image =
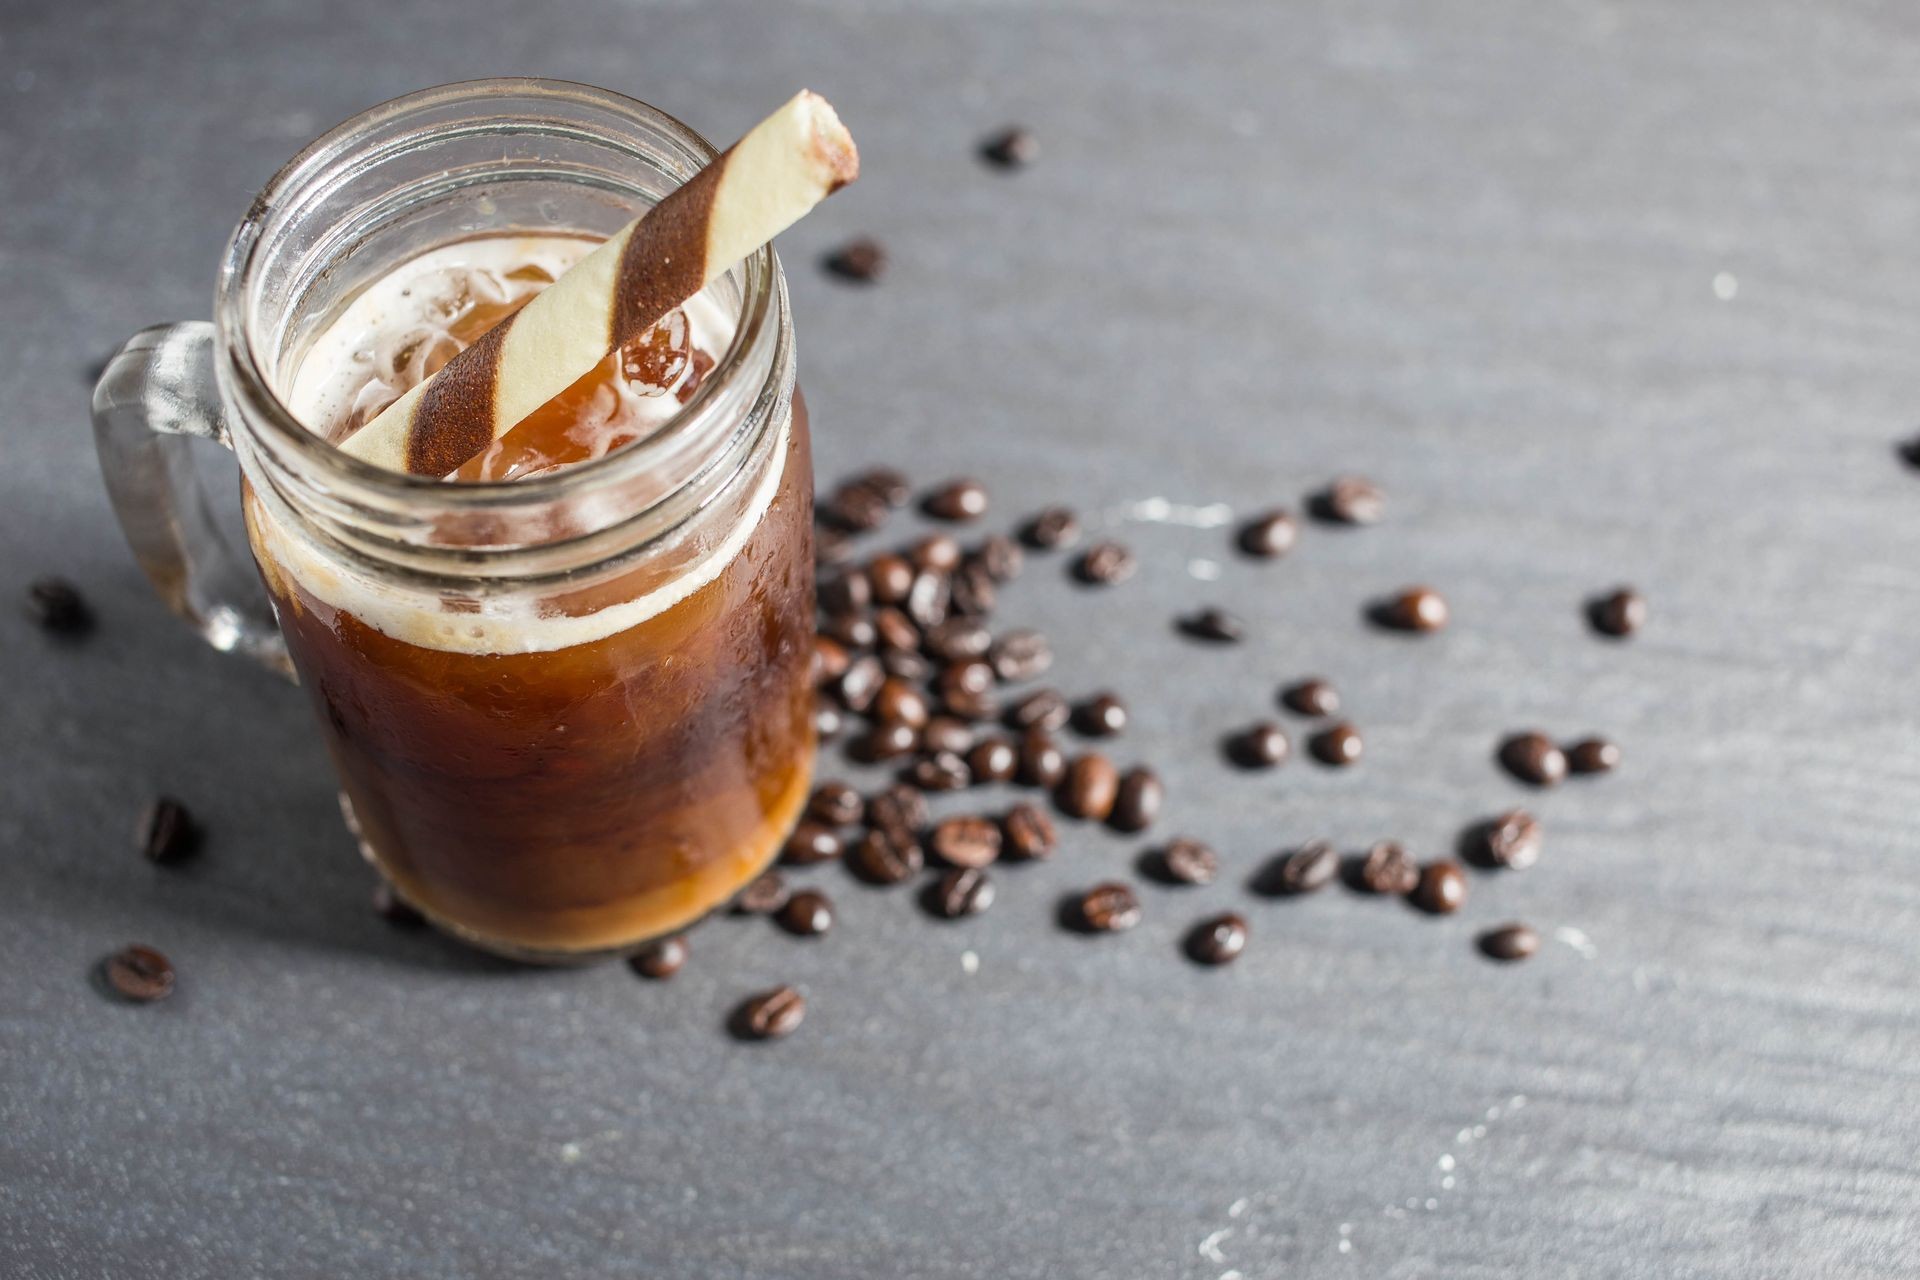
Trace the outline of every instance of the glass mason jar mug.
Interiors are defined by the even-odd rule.
[[[427,251],[495,235],[605,237],[715,157],[704,140],[662,113],[608,91],[535,80],[491,80],[427,90],[372,109],[316,141],[269,182],[233,235],[218,278],[214,322],[151,328],[111,360],[94,396],[95,435],[113,502],[135,553],[166,600],[218,648],[241,651],[295,674],[311,697],[340,781],[343,809],[364,853],[404,898],[448,930],[492,951],[539,960],[617,951],[685,927],[730,898],[774,857],[804,804],[813,768],[811,476],[807,416],[796,386],[786,286],[771,248],[764,248],[708,290],[730,314],[734,336],[666,420],[637,442],[574,465],[507,482],[451,483],[376,469],[332,447],[288,408],[294,381],[322,335],[369,287]],[[217,439],[237,454],[248,542],[272,608],[213,521],[186,447],[192,437]]]

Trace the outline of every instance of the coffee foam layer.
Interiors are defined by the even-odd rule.
[[[707,555],[647,595],[578,617],[549,612],[526,592],[464,600],[452,609],[437,594],[378,580],[333,559],[305,534],[287,530],[256,499],[248,504],[248,525],[269,580],[284,576],[310,596],[395,639],[421,647],[473,655],[546,652],[588,643],[636,626],[678,604],[716,578],[744,547],[779,490],[791,428],[790,419],[781,423],[779,437],[745,508]],[[392,359],[406,349],[406,360],[422,362],[421,345],[444,335],[466,296],[511,302],[539,289],[594,247],[580,237],[488,237],[445,246],[411,260],[360,294],[313,342],[295,369],[287,399],[296,417],[317,434],[330,437],[345,428],[383,373],[405,375]],[[719,356],[730,346],[736,323],[731,309],[709,289],[684,305],[694,344]],[[623,428],[658,429],[681,408],[674,394],[625,397]]]

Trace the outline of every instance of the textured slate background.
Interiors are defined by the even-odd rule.
[[[82,582],[102,619],[85,643],[53,644],[8,608],[0,635],[0,1272],[23,1277],[453,1276],[1882,1276],[1920,1270],[1920,890],[1914,648],[1920,617],[1920,481],[1892,453],[1915,424],[1920,19],[1905,5],[1730,0],[1681,5],[1523,0],[1261,4],[901,2],[60,4],[0,4],[0,597],[53,570]],[[106,509],[84,418],[88,367],[140,324],[205,315],[217,251],[257,184],[318,129],[409,87],[497,72],[573,77],[638,94],[725,140],[801,83],[829,94],[860,137],[867,176],[784,242],[824,475],[887,459],[926,479],[972,471],[994,486],[996,525],[1061,494],[1098,513],[1151,497],[1251,510],[1354,468],[1390,486],[1391,520],[1370,532],[1318,531],[1277,567],[1235,560],[1221,531],[1135,525],[1141,577],[1097,596],[1036,563],[1003,610],[1054,635],[1065,689],[1119,688],[1137,712],[1120,754],[1160,761],[1173,793],[1165,826],[1215,840],[1232,872],[1208,890],[1151,889],[1136,932],[1089,940],[1053,926],[1059,896],[1127,866],[1144,842],[1079,831],[1055,863],[1007,874],[991,914],[951,926],[829,871],[842,927],[814,944],[735,920],[703,927],[680,980],[648,987],[621,969],[515,971],[373,920],[304,704],[287,686],[202,648],[149,597]],[[1533,872],[1475,879],[1468,910],[1444,922],[1337,891],[1303,902],[1253,902],[1242,885],[1271,850],[1313,835],[1445,850],[1463,823],[1524,798],[1489,762],[1505,729],[1615,734],[1623,771],[1539,798],[1550,847]],[[1336,677],[1370,743],[1361,768],[1230,775],[1215,740],[1308,671]],[[155,788],[186,796],[212,833],[191,869],[159,873],[131,855],[126,830]],[[158,1008],[116,1006],[88,985],[97,958],[131,939],[162,946],[182,970],[178,997]],[[791,978],[812,994],[803,1032],[776,1047],[732,1044],[720,1025],[741,992]],[[1448,592],[1457,624],[1431,641],[1370,633],[1357,615],[1370,594],[1424,579]],[[1188,922],[1231,903],[1250,911],[1255,943],[1231,970],[1197,971],[1175,949]],[[1649,592],[1655,623],[1627,646],[1585,632],[1582,597],[1624,578]],[[864,292],[821,277],[818,253],[858,230],[886,239],[895,270]],[[1239,650],[1196,651],[1168,626],[1177,611],[1229,600],[1257,630]],[[1045,163],[1008,178],[970,158],[977,137],[1008,119],[1037,129]],[[1550,933],[1536,961],[1499,969],[1472,950],[1478,929],[1517,916]]]

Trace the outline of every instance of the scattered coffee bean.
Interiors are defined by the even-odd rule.
[[[1339,873],[1339,855],[1330,842],[1323,840],[1313,840],[1301,846],[1286,856],[1279,864],[1276,884],[1281,893],[1299,895],[1317,891],[1332,883]]]
[[[1248,925],[1243,917],[1233,912],[1227,912],[1201,921],[1188,936],[1187,949],[1189,956],[1198,963],[1210,966],[1227,964],[1235,959],[1244,951],[1248,937]]]
[[[1061,788],[1060,805],[1070,816],[1104,822],[1112,813],[1117,796],[1119,784],[1118,771],[1108,758],[1098,753],[1089,753],[1075,758],[1069,766]]]
[[[994,686],[996,678],[993,668],[985,661],[976,658],[949,664],[943,668],[936,682],[938,690],[943,697],[956,691],[970,693],[984,693]]]
[[[993,611],[997,603],[996,589],[993,578],[984,565],[976,559],[968,559],[952,574],[950,584],[950,608],[955,615],[971,618],[981,618]]]
[[[932,717],[922,731],[921,738],[922,749],[931,753],[946,752],[963,756],[971,747],[975,739],[973,731],[965,722],[950,716],[941,715]]]
[[[803,819],[796,826],[783,847],[780,860],[783,864],[791,866],[805,866],[830,861],[842,855],[843,843],[838,833],[831,827],[809,819]]]
[[[1522,869],[1533,866],[1538,860],[1543,844],[1542,827],[1538,820],[1523,809],[1513,809],[1493,820],[1485,829],[1485,853],[1488,861],[1497,866],[1513,869]]]
[[[905,610],[910,619],[923,631],[937,627],[949,617],[952,601],[952,589],[950,576],[933,570],[922,570],[917,573],[905,603]]]
[[[1054,506],[1043,510],[1028,521],[1022,529],[1023,540],[1034,549],[1050,550],[1069,545],[1079,538],[1080,524],[1074,513],[1065,507]]]
[[[980,152],[983,158],[1001,169],[1019,169],[1031,164],[1038,158],[1039,145],[1033,134],[1025,128],[1012,126],[990,137],[981,145]]]
[[[979,566],[991,580],[997,583],[1007,583],[1017,577],[1023,568],[1024,556],[1018,544],[1003,534],[993,534],[983,540],[971,557],[971,561]]]
[[[1398,630],[1425,633],[1437,632],[1448,624],[1450,613],[1447,603],[1438,592],[1429,587],[1417,586],[1405,589],[1384,605],[1378,612],[1378,616],[1386,625]]]
[[[1254,724],[1236,736],[1231,745],[1231,753],[1235,762],[1247,768],[1270,768],[1283,763],[1291,756],[1291,740],[1279,724],[1268,721]]]
[[[995,886],[984,870],[967,868],[947,870],[936,882],[928,899],[929,908],[940,917],[954,919],[980,914],[991,906],[995,897]]]
[[[845,729],[845,718],[839,708],[824,700],[816,699],[814,713],[814,725],[817,738],[823,743],[836,740]]]
[[[838,614],[821,617],[818,631],[849,649],[862,650],[873,647],[877,637],[874,625],[870,618],[860,614]]]
[[[1216,643],[1234,643],[1243,639],[1245,632],[1244,624],[1236,616],[1217,608],[1208,608],[1180,620],[1180,629],[1190,637]]]
[[[92,612],[78,588],[68,580],[57,577],[43,577],[32,582],[28,588],[26,603],[29,617],[41,627],[51,632],[66,634],[79,634],[92,626]]]
[[[1017,774],[1018,780],[1027,785],[1050,788],[1059,785],[1066,776],[1067,764],[1064,751],[1050,735],[1041,730],[1030,730],[1022,739]]]
[[[1017,771],[1018,753],[1012,742],[1002,737],[991,737],[978,742],[966,758],[974,784],[979,785],[1010,781]]]
[[[140,1003],[157,1001],[171,995],[175,985],[175,970],[168,958],[154,948],[132,944],[109,957],[104,963],[104,975],[111,988],[125,1000]]]
[[[1323,763],[1334,766],[1347,766],[1356,763],[1363,755],[1364,745],[1360,732],[1350,723],[1342,722],[1333,725],[1313,735],[1310,744],[1313,754]]]
[[[1562,781],[1568,772],[1568,763],[1564,752],[1545,734],[1531,731],[1512,735],[1502,745],[1499,758],[1509,772],[1522,781],[1538,787],[1550,787]]]
[[[1071,715],[1069,704],[1058,691],[1050,688],[1036,690],[1019,700],[1008,710],[1006,721],[1009,727],[1025,731],[1035,729],[1054,731],[1066,725]]]
[[[910,559],[915,568],[942,573],[951,573],[961,565],[962,552],[959,542],[950,534],[936,532],[925,536],[915,543],[911,550]]]
[[[973,779],[967,763],[960,755],[949,751],[939,751],[922,757],[908,769],[908,780],[923,791],[931,793],[940,793],[965,789]]]
[[[682,969],[689,955],[689,948],[683,936],[673,936],[650,943],[630,957],[629,965],[637,975],[654,980],[670,979]]]
[[[1324,519],[1351,525],[1368,525],[1378,522],[1384,514],[1385,493],[1370,481],[1360,477],[1339,477],[1316,497],[1313,504],[1316,515]]]
[[[1499,961],[1510,962],[1527,959],[1538,951],[1541,939],[1536,929],[1521,923],[1511,923],[1485,932],[1479,937],[1479,947],[1488,957]]]
[[[1052,664],[1052,650],[1044,634],[1028,629],[1008,631],[991,645],[989,661],[995,674],[1002,680],[1010,683],[1031,679],[1045,672]]]
[[[914,752],[919,744],[918,730],[902,721],[883,721],[873,725],[854,743],[854,754],[865,762],[883,762],[900,758]]]
[[[872,584],[866,573],[856,569],[849,569],[822,580],[816,587],[816,594],[821,610],[826,613],[839,615],[858,614],[869,608],[872,602]]]
[[[989,505],[987,491],[978,481],[971,479],[960,479],[949,482],[929,494],[922,505],[926,514],[937,519],[956,522],[971,521],[985,514]]]
[[[830,899],[819,890],[805,889],[792,894],[776,915],[776,920],[784,930],[797,936],[819,936],[829,931],[833,925],[834,913]]]
[[[896,509],[906,506],[911,496],[911,485],[906,475],[897,469],[886,467],[873,467],[845,480],[843,487],[864,489],[878,496],[888,507]]]
[[[886,648],[879,656],[883,667],[889,675],[912,682],[923,682],[933,675],[933,664],[917,652]]]
[[[822,524],[814,532],[814,547],[815,563],[818,568],[844,567],[851,561],[854,550],[854,540],[841,530]],[[823,510],[820,518],[824,521],[828,517]]]
[[[981,868],[998,860],[1002,842],[1001,829],[994,823],[978,816],[956,816],[944,820],[935,828],[930,842],[932,851],[950,866],[961,868]]]
[[[817,686],[832,682],[844,674],[851,661],[851,656],[847,648],[837,640],[824,635],[816,635],[814,639],[812,667],[813,683]]]
[[[1078,904],[1078,912],[1081,923],[1088,929],[1098,932],[1117,932],[1132,928],[1141,919],[1141,909],[1137,897],[1129,886],[1117,882],[1103,882],[1084,892]]]
[[[885,272],[888,261],[887,253],[881,243],[870,237],[860,237],[845,244],[827,256],[823,263],[829,273],[844,280],[859,283],[870,283],[878,280]]]
[[[892,885],[900,883],[919,873],[924,865],[923,853],[918,843],[912,842],[902,844],[879,830],[870,830],[862,835],[849,850],[846,859],[847,865],[861,879],[876,885]]]
[[[924,647],[929,654],[943,662],[950,663],[985,657],[992,643],[991,633],[985,625],[970,617],[951,617],[924,635]]]
[[[872,706],[886,677],[884,669],[877,659],[870,655],[863,655],[852,660],[835,685],[835,690],[842,705],[852,712],[863,713]]]
[[[1421,871],[1400,841],[1384,840],[1373,845],[1364,858],[1359,873],[1360,886],[1372,894],[1402,895],[1413,892],[1419,881]]]
[[[1217,855],[1211,847],[1198,840],[1183,837],[1171,840],[1159,851],[1156,862],[1157,868],[1165,878],[1176,883],[1188,885],[1204,885],[1212,883],[1218,874],[1219,862]]]
[[[1074,726],[1083,736],[1101,738],[1117,735],[1125,729],[1130,715],[1121,699],[1109,692],[1102,692],[1088,699],[1075,709],[1072,716]]]
[[[1621,756],[1620,748],[1609,740],[1595,737],[1579,741],[1565,749],[1569,770],[1576,774],[1590,774],[1608,772],[1618,766]]]
[[[161,796],[152,801],[141,814],[136,831],[136,839],[141,853],[148,861],[158,864],[170,864],[182,860],[192,852],[197,842],[197,828],[189,812],[181,802],[169,796]]]
[[[425,926],[426,920],[422,913],[398,894],[387,882],[381,880],[374,888],[371,899],[371,904],[376,915],[398,928],[409,929]]]
[[[1283,510],[1275,510],[1252,520],[1241,529],[1238,541],[1242,550],[1255,557],[1271,559],[1286,555],[1295,547],[1298,537],[1298,525],[1292,514]]]
[[[1592,626],[1603,634],[1614,637],[1626,637],[1640,630],[1646,621],[1647,605],[1644,597],[1632,588],[1621,587],[1589,604],[1589,616]]]
[[[993,719],[997,713],[997,703],[988,692],[959,688],[943,690],[942,697],[943,706],[952,716],[968,722],[981,722]]]
[[[1117,542],[1105,541],[1093,546],[1083,553],[1077,564],[1076,573],[1082,581],[1094,585],[1115,585],[1132,577],[1137,568],[1137,560],[1129,549]]]
[[[1460,864],[1451,860],[1438,860],[1423,866],[1414,894],[1414,901],[1420,908],[1434,914],[1451,914],[1464,905],[1467,894],[1467,879]]]
[[[1026,860],[1043,860],[1052,856],[1058,845],[1057,831],[1053,822],[1038,806],[1024,802],[1014,806],[1003,818],[1002,823],[1005,851],[1014,857]]]
[[[931,719],[931,709],[926,695],[910,683],[897,677],[888,677],[883,682],[872,704],[871,713],[874,718],[884,723],[900,723],[919,730]]]
[[[1156,772],[1144,766],[1129,769],[1120,778],[1109,822],[1114,829],[1126,833],[1143,831],[1157,819],[1164,802],[1164,786]]]
[[[732,906],[732,912],[737,915],[769,915],[778,911],[787,902],[788,890],[784,879],[778,871],[767,869],[746,885],[736,897]]]
[[[1283,692],[1282,699],[1287,707],[1303,715],[1314,717],[1326,717],[1336,714],[1340,707],[1340,700],[1337,690],[1330,682],[1319,678],[1310,678],[1291,685]]]
[[[909,784],[894,783],[868,800],[868,821],[870,826],[913,840],[929,820],[929,808],[923,793]]]
[[[870,584],[872,599],[881,604],[896,604],[905,600],[914,578],[915,568],[905,557],[890,553],[877,556],[865,571]]]
[[[886,522],[891,510],[884,497],[867,488],[856,485],[846,485],[836,490],[818,509],[818,519],[849,533],[861,533],[876,529]]]
[[[805,998],[793,987],[784,985],[751,997],[741,1005],[736,1017],[736,1024],[741,1034],[751,1039],[764,1040],[783,1038],[801,1026],[806,1010]]]

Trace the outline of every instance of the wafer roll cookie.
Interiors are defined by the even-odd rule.
[[[609,352],[628,343],[858,175],[858,156],[852,140],[827,100],[803,90],[697,175],[590,253],[534,299],[375,417],[340,446],[347,452],[378,466],[419,475],[446,476],[593,369]]]

